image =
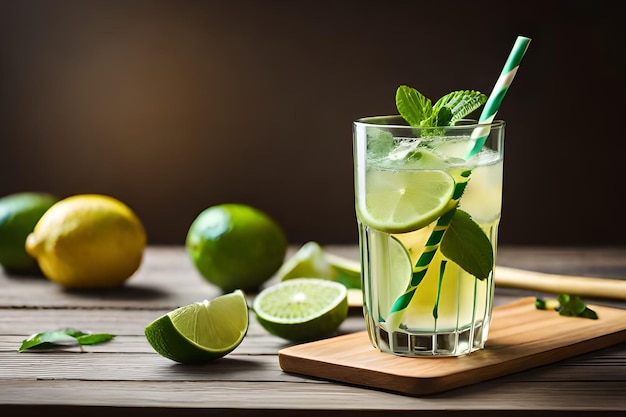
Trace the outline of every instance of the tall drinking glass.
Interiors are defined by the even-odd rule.
[[[503,154],[505,122],[501,121],[478,125],[475,121],[465,120],[454,126],[420,128],[408,126],[400,116],[380,116],[360,119],[353,124],[355,183],[355,205],[358,222],[363,294],[363,310],[371,343],[381,351],[403,356],[459,356],[483,348],[488,337],[494,289],[493,275],[502,200]],[[487,137],[481,150],[474,149],[477,132]]]

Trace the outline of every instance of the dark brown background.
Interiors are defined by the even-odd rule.
[[[49,191],[63,196],[79,193],[107,193],[124,201],[142,217],[152,244],[180,244],[197,213],[223,201],[247,203],[265,210],[283,226],[291,242],[355,243],[357,238],[353,208],[351,122],[360,116],[393,113],[395,87],[407,83],[434,99],[454,89],[478,89],[489,94],[518,33],[534,38],[498,116],[507,121],[504,207],[500,242],[508,244],[609,245],[625,243],[626,222],[622,207],[625,129],[618,127],[625,115],[626,42],[623,27],[626,10],[623,2],[586,1],[446,1],[88,1],[0,0],[0,195],[29,190]]]

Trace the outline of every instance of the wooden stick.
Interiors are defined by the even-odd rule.
[[[563,293],[588,297],[603,298],[626,300],[626,280],[603,278],[572,276],[544,273],[525,270],[508,267],[496,266],[494,279],[496,286],[531,290],[557,294]]]

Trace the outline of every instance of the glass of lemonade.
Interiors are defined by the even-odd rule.
[[[372,344],[381,351],[403,356],[460,356],[483,348],[488,337],[494,288],[493,273],[502,200],[503,150],[505,123],[497,120],[485,125],[463,119],[450,126],[424,127],[409,126],[401,116],[379,116],[360,119],[353,124],[355,183],[355,205],[358,223],[362,274],[363,307],[367,330]]]

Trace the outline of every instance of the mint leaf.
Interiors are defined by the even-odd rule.
[[[453,115],[452,111],[446,107],[444,107],[436,111],[432,112],[436,114],[436,120],[434,124],[437,126],[448,126],[450,125],[452,121]]]
[[[487,236],[477,223],[473,221],[468,213],[461,210],[457,210],[449,225],[441,241],[440,247],[441,253],[457,264],[466,271],[481,280],[486,279],[490,274],[494,265],[494,257],[493,248]]]
[[[76,345],[75,337],[70,334],[75,334],[75,329],[62,329],[59,330],[34,334],[30,336],[22,342],[22,344],[18,350],[20,352],[29,349],[49,349],[56,348],[63,345]]]
[[[572,296],[565,294],[559,294],[557,299],[560,305],[556,310],[560,315],[572,317],[581,317],[588,318],[597,319],[597,314],[592,310],[588,308],[583,300],[578,296]]]
[[[82,331],[70,328],[67,328],[65,329],[60,330],[65,333],[65,334],[74,338],[77,338],[88,334]]]
[[[598,317],[597,313],[593,310],[587,307],[577,316],[579,317],[586,318],[595,320],[599,318]]]
[[[81,336],[76,339],[80,345],[93,345],[110,341],[116,336],[111,334],[105,333],[100,334],[90,334]]]
[[[544,310],[551,309],[557,311],[560,315],[570,317],[578,317],[592,319],[598,319],[597,313],[588,307],[584,301],[578,296],[571,296],[567,294],[559,294],[556,299],[545,299],[537,298],[535,302],[536,308]]]
[[[459,91],[452,92],[440,98],[433,107],[433,113],[439,113],[443,110],[448,110],[451,114],[450,118],[447,125],[453,124],[465,117],[483,105],[487,100],[487,96],[475,90],[461,90]],[[438,126],[444,126],[444,124],[439,123]]]
[[[432,111],[432,101],[413,88],[403,85],[396,90],[396,106],[400,114],[409,125],[414,126],[422,126],[422,121],[431,117]]]
[[[27,350],[43,350],[65,348],[74,346],[91,345],[108,341],[112,339],[116,335],[106,334],[91,334],[78,330],[69,328],[59,330],[37,333],[30,336],[24,340],[18,350],[20,352]]]

